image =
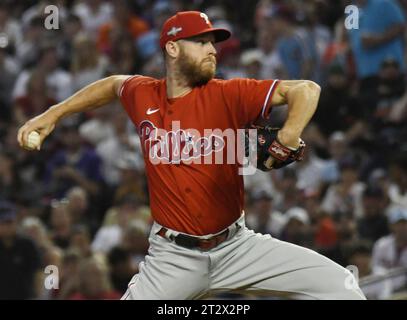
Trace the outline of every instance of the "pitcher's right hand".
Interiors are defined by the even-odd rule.
[[[39,115],[33,118],[28,121],[19,129],[17,137],[18,142],[21,147],[27,150],[33,150],[28,147],[28,135],[33,131],[37,131],[40,135],[40,144],[37,150],[40,150],[42,144],[45,138],[54,130],[57,120],[57,118],[49,112],[44,113]]]

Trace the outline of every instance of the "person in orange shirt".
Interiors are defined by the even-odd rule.
[[[247,293],[264,293],[321,299],[365,299],[351,273],[327,258],[308,249],[275,239],[268,235],[257,234],[245,227],[242,162],[236,160],[236,145],[233,140],[240,131],[259,119],[268,117],[272,107],[288,103],[287,119],[277,135],[279,150],[284,153],[281,148],[296,150],[300,147],[302,132],[314,113],[319,99],[320,89],[316,83],[306,80],[281,81],[277,80],[234,79],[228,80],[215,79],[216,63],[216,50],[213,44],[231,37],[229,30],[213,28],[206,14],[195,11],[177,12],[166,21],[161,31],[160,44],[165,56],[166,76],[163,80],[139,75],[115,75],[95,82],[22,126],[17,136],[20,146],[26,147],[29,133],[37,130],[40,134],[42,143],[61,119],[71,114],[102,106],[118,97],[136,128],[140,137],[149,189],[151,211],[154,222],[149,236],[150,248],[144,262],[140,263],[139,272],[132,279],[122,299],[196,299],[208,296],[215,292],[232,290]]]
[[[136,15],[132,14],[130,6],[126,0],[119,0],[113,2],[114,6],[114,13],[112,21],[101,26],[98,35],[97,44],[99,51],[106,53],[111,53],[113,43],[115,38],[122,34],[128,34],[132,36],[135,41],[140,35],[149,30],[149,27],[147,23]]]

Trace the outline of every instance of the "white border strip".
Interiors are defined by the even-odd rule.
[[[271,85],[266,97],[265,100],[262,110],[261,115],[264,119],[264,115],[270,96],[271,92],[272,92],[275,85],[278,81],[278,79],[275,79]]]
[[[122,97],[122,93],[124,88],[128,81],[130,81],[132,78],[140,76],[141,75],[135,75],[131,76],[128,78],[123,82],[121,87],[119,91],[119,95],[120,99]]]

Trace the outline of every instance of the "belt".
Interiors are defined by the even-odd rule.
[[[226,240],[229,234],[229,228],[219,234],[215,235],[212,237],[207,239],[203,239],[196,237],[184,234],[180,234],[173,236],[167,237],[165,233],[169,230],[163,227],[162,227],[157,234],[174,242],[178,245],[191,249],[198,248],[204,251],[210,250],[214,248]]]

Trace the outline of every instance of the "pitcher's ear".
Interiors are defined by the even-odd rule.
[[[176,58],[179,54],[180,50],[179,43],[178,43],[174,41],[168,41],[165,46],[165,51],[166,51],[168,56],[172,58]]]

